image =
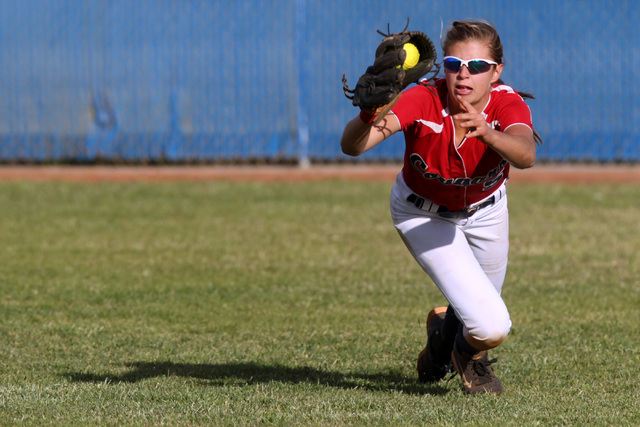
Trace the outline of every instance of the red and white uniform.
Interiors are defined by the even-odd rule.
[[[435,88],[430,89],[422,85],[418,85],[406,90],[392,111],[398,119],[405,136],[406,146],[404,161],[403,176],[406,183],[417,195],[430,199],[438,205],[443,205],[452,210],[459,210],[485,198],[498,188],[508,177],[510,164],[497,153],[475,138],[465,139],[459,147],[455,146],[454,124],[448,110],[446,81],[442,79],[435,82]],[[532,128],[531,114],[528,106],[523,100],[511,87],[504,85],[496,85],[492,90],[490,100],[482,112],[491,128],[502,131],[515,124],[523,124]]]
[[[506,274],[509,243],[508,210],[505,183],[509,175],[509,163],[499,154],[475,138],[466,139],[456,148],[453,120],[448,109],[446,80],[436,80],[434,89],[419,85],[407,90],[392,109],[404,133],[406,145],[403,170],[399,173],[391,194],[391,215],[395,226],[413,256],[442,292],[464,326],[463,333],[484,342],[503,342],[511,327],[509,312],[500,294]],[[521,97],[507,85],[495,85],[483,112],[490,127],[502,131],[515,124],[522,124],[533,129],[530,110]],[[454,212],[475,204],[482,207],[467,216],[443,216],[437,205],[444,206]],[[424,203],[412,203],[416,195],[424,199]]]

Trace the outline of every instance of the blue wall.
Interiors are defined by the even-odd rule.
[[[358,112],[341,93],[341,74],[345,73],[352,87],[371,61],[380,39],[376,29],[400,31],[410,16],[410,29],[423,30],[438,44],[441,27],[456,19],[483,18],[495,23],[504,42],[506,63],[503,80],[517,89],[535,93],[536,100],[529,101],[537,128],[545,142],[538,152],[539,161],[640,161],[640,46],[640,7],[637,1],[473,0],[394,1],[278,0],[269,1],[139,0],[81,1],[76,0],[26,0],[0,2],[0,161],[200,161],[257,159],[330,161],[347,159],[338,148],[343,125]],[[362,160],[399,160],[403,151],[402,138],[398,135],[363,156]]]

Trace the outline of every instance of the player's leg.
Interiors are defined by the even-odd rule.
[[[436,307],[427,315],[427,344],[418,356],[417,365],[418,378],[420,382],[431,383],[439,381],[447,375],[452,370],[451,363],[451,352],[454,346],[444,339],[443,326],[447,309],[446,307]]]
[[[503,385],[495,375],[486,350],[500,344],[507,337],[511,324],[507,309],[499,293],[484,272],[475,258],[463,234],[455,224],[434,218],[422,218],[397,222],[398,231],[418,262],[430,276],[450,303],[461,323],[459,333],[455,335],[451,359],[454,369],[459,373],[463,383],[463,390],[467,393],[477,393],[481,392],[500,393],[503,389]],[[441,351],[452,341],[444,339],[442,325],[440,335],[435,337],[429,330],[427,345],[418,363],[420,380],[430,382],[442,378],[447,371],[443,366],[444,355]],[[432,356],[433,352],[439,354],[439,358]],[[432,243],[423,243],[428,239]],[[430,345],[433,350],[430,354]]]
[[[478,348],[473,351],[494,347],[504,340],[511,324],[507,310],[493,282],[485,274],[461,229],[461,225],[467,221],[451,221],[423,212],[402,200],[394,191],[392,198],[392,216],[397,230],[416,260],[437,285],[455,310],[456,315],[465,325],[465,335],[473,339]],[[468,358],[465,363],[475,366],[488,366],[483,357],[479,362]],[[430,344],[429,340],[423,355]],[[447,324],[442,318],[441,324]]]
[[[394,216],[394,225],[408,248],[418,263],[431,278],[454,309],[458,319],[465,325],[465,331],[474,341],[474,346],[481,350],[498,346],[506,337],[511,325],[508,311],[497,289],[481,267],[464,234],[456,223],[433,216],[417,215],[395,211]]]
[[[483,209],[471,218],[462,228],[476,259],[487,276],[499,293],[501,292],[507,269],[509,245],[509,221],[507,203],[507,197],[503,196],[494,206]]]
[[[507,200],[505,196],[496,205],[482,210],[472,217],[462,228],[470,245],[471,249],[487,277],[493,284],[499,294],[503,285],[507,267],[508,251],[508,236],[509,228],[508,219]],[[473,394],[483,392],[500,393],[505,389],[494,373],[492,365],[497,359],[489,360],[488,351],[477,351],[478,344],[461,323],[452,354],[452,364],[463,380],[463,390],[467,393]]]

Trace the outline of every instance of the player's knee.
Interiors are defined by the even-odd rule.
[[[506,340],[508,333],[498,334],[497,333],[486,337],[478,338],[471,336],[469,338],[470,344],[475,348],[479,350],[486,350],[494,348],[498,346]]]
[[[479,350],[487,350],[498,346],[505,341],[510,331],[511,323],[508,318],[507,321],[500,324],[494,323],[474,331],[469,331],[468,335],[466,338],[469,343],[475,348]]]

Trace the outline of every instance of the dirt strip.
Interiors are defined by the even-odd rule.
[[[313,165],[307,168],[295,166],[212,165],[198,166],[32,166],[0,165],[0,181],[58,181],[75,182],[196,181],[227,180],[232,181],[305,181],[333,179],[367,181],[381,181],[392,182],[402,166],[397,164],[370,165],[348,164],[346,165]],[[632,164],[574,165],[552,164],[540,164],[531,169],[523,170],[512,169],[510,182],[577,183],[640,183],[640,165]]]

